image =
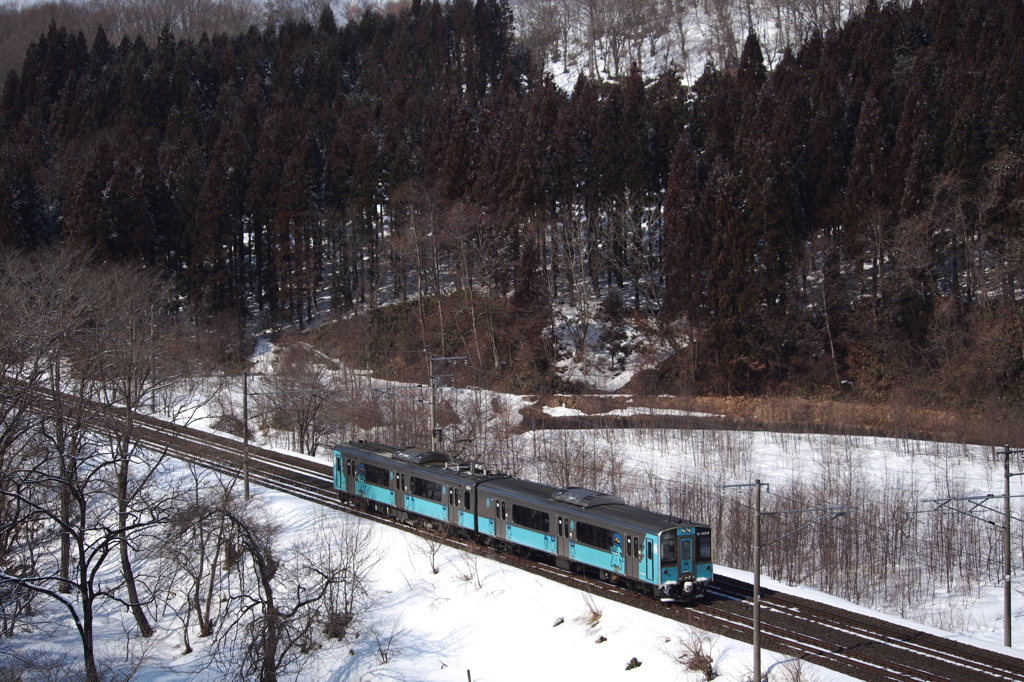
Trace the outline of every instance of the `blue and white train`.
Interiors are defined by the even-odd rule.
[[[411,448],[399,448],[359,441],[336,446],[333,450],[334,485],[343,502],[356,503],[380,513],[406,521],[441,527],[507,551],[545,555],[563,569],[590,573],[666,600],[688,601],[703,594],[713,578],[711,527],[630,506],[618,497],[581,488],[560,489],[494,472],[475,462],[456,462],[448,454]]]

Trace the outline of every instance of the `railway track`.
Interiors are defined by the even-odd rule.
[[[885,660],[913,660],[913,670],[904,673],[921,675],[916,679],[937,680],[969,679],[1018,680],[1024,673],[1021,660],[971,646],[871,617],[828,606],[790,595],[761,590],[762,618],[766,617],[774,623],[784,623],[787,631],[798,631],[803,623],[835,634],[830,645],[835,650],[856,647],[862,650],[887,649]],[[736,580],[719,577],[714,588],[716,596],[750,605],[752,597],[751,586]],[[912,679],[904,675],[898,678],[880,677],[876,679]],[[962,675],[951,674],[951,670],[962,670]]]
[[[821,604],[762,589],[761,639],[765,647],[866,681],[973,682],[1008,680],[1024,682],[1024,661]],[[752,633],[751,586],[719,576],[703,603],[688,607],[668,605],[587,576],[565,572],[548,564],[505,554],[452,536],[435,534],[431,537],[460,549],[497,560],[565,584],[708,631],[748,642]],[[342,503],[332,485],[332,470],[328,464],[252,446],[248,451],[251,482],[426,537],[432,535],[424,529]],[[134,435],[138,443],[237,478],[242,472],[243,444],[234,438],[177,425],[147,415],[136,415]]]

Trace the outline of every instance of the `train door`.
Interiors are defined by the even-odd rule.
[[[334,463],[333,467],[334,485],[335,489],[341,491],[345,491],[346,487],[346,480],[344,459],[341,453],[337,451],[333,451],[333,457]]]
[[[678,545],[679,557],[679,562],[680,576],[693,575],[693,540],[692,536],[680,536]]]
[[[353,458],[350,457],[345,459],[345,484],[346,482],[345,492],[351,494],[355,494],[355,479],[356,471],[355,473],[356,466]]]
[[[638,569],[640,578],[652,582],[657,582],[658,578],[655,571],[656,561],[655,550],[659,539],[655,535],[647,534],[642,542],[640,563]]]
[[[506,525],[508,517],[508,507],[506,501],[495,498],[493,502],[494,506],[495,537],[502,539],[506,539]]]
[[[407,473],[397,468],[394,473],[394,477],[393,481],[395,493],[395,507],[401,509],[406,509],[406,495],[408,490]]]
[[[457,508],[458,526],[470,530],[475,530],[476,524],[474,516],[473,499],[473,486],[465,485],[456,488],[456,495],[458,498]]]
[[[449,484],[446,491],[447,499],[447,505],[449,518],[448,519],[449,524],[454,525],[459,525],[459,511],[461,508],[461,498],[459,486]]]

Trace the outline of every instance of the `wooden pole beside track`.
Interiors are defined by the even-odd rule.
[[[752,581],[752,595],[753,611],[752,615],[753,681],[761,682],[765,679],[761,671],[760,622],[760,590],[761,556],[762,543],[761,539],[762,519],[762,486],[767,488],[769,484],[763,483],[758,479],[752,484],[732,484],[723,486],[723,488],[755,488],[755,499],[754,504],[755,520],[752,546],[753,552]],[[777,513],[789,513],[787,512],[773,512]]]
[[[243,373],[243,441],[244,445],[243,472],[244,500],[248,501],[250,497],[249,460],[249,442],[248,419],[248,372]]]
[[[1004,467],[1004,511],[1005,515],[1003,540],[1004,546],[1004,646],[1012,647],[1012,617],[1011,600],[1012,596],[1011,583],[1012,564],[1011,557],[1011,530],[1010,526],[1011,518],[1010,485],[1010,465],[1011,451],[1008,444],[1005,448]]]
[[[753,635],[752,639],[753,651],[753,669],[756,682],[761,682],[760,615],[760,585],[761,563],[761,525],[762,521],[761,498],[761,482],[759,478],[755,482],[755,520],[753,544],[754,560],[753,583]]]

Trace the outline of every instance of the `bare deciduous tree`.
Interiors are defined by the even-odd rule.
[[[229,602],[211,654],[217,667],[230,679],[272,682],[287,672],[296,673],[307,661],[305,655],[319,647],[323,635],[344,639],[354,622],[365,615],[372,602],[372,570],[379,558],[369,523],[325,512],[317,526],[322,530],[310,540],[295,546],[284,554],[278,549],[279,529],[267,518],[258,518],[251,507],[245,510],[216,509],[212,515],[224,518],[232,528],[239,555],[228,580]]]
[[[331,405],[335,392],[328,360],[305,343],[291,343],[278,351],[273,364],[273,373],[264,378],[261,388],[255,392],[255,405],[268,423],[292,434],[292,448],[314,456],[326,435],[332,432],[332,425],[325,415]]]

